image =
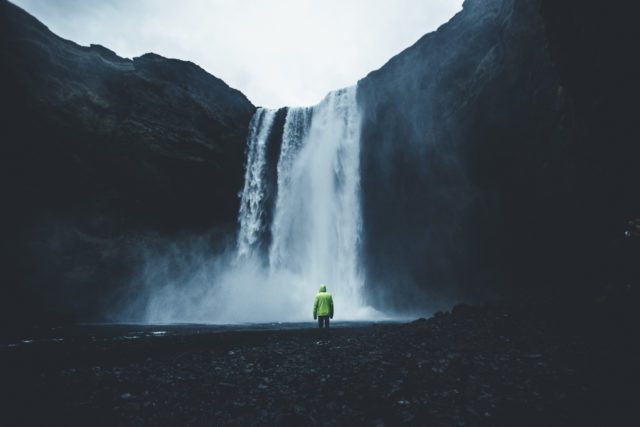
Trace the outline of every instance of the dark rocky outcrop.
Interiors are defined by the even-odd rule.
[[[580,228],[572,252],[580,254],[582,259],[574,259],[571,268],[583,273],[579,290],[590,284],[599,294],[634,294],[637,302],[640,281],[640,238],[636,235],[622,237],[631,220],[640,218],[640,169],[637,164],[640,157],[640,129],[637,125],[638,100],[640,96],[640,63],[633,53],[640,38],[640,28],[637,24],[637,14],[631,4],[608,4],[593,0],[582,1],[568,0],[560,2],[541,0],[541,13],[544,18],[547,47],[571,102],[573,123],[578,138],[572,154],[577,175],[571,193],[564,195],[572,204],[575,224]]]
[[[244,95],[192,63],[148,54],[129,60],[101,46],[84,47],[58,37],[26,12],[3,0],[0,4],[0,112],[3,121],[0,149],[3,203],[2,216],[2,261],[5,284],[2,297],[4,314],[36,306],[39,294],[51,308],[70,301],[59,294],[74,294],[73,311],[95,313],[96,305],[131,266],[123,259],[132,240],[143,233],[201,233],[215,227],[234,227],[239,203],[237,195],[242,186],[245,137],[255,107]]]
[[[45,331],[45,337],[30,335],[31,342],[11,340],[12,346],[0,346],[2,390],[7,396],[3,419],[10,425],[195,425],[293,425],[526,426],[581,426],[632,425],[634,383],[628,379],[637,362],[637,353],[630,352],[633,323],[616,324],[610,316],[594,316],[593,307],[575,307],[571,314],[563,307],[512,304],[458,307],[455,311],[408,324],[332,324],[331,331],[264,325],[262,329],[189,325],[165,326],[160,333],[155,326],[103,325]],[[574,316],[583,309],[589,316]]]
[[[623,37],[634,25],[617,31],[609,13],[600,21],[595,7],[578,2],[541,2],[537,0],[466,0],[461,13],[360,81],[359,100],[364,112],[362,151],[362,181],[366,272],[376,301],[392,302],[397,308],[429,302],[437,305],[452,299],[488,298],[494,295],[537,293],[583,293],[602,284],[607,249],[625,219],[637,210],[638,168],[632,167],[639,150],[632,147],[631,102],[620,102],[634,74],[627,71],[630,48],[626,57],[615,46],[619,34],[625,47],[635,38]],[[614,30],[600,40],[600,33]]]

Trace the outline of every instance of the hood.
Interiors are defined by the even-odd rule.
[[[326,292],[326,287],[325,285],[321,285],[320,288],[319,292]]]

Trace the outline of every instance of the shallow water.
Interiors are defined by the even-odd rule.
[[[305,322],[252,323],[219,325],[209,324],[161,324],[109,323],[86,323],[59,327],[41,328],[33,328],[0,336],[0,348],[12,348],[36,345],[44,343],[93,342],[103,342],[127,340],[152,339],[161,339],[165,337],[172,337],[240,331],[309,329],[318,328],[315,321]],[[363,321],[331,321],[331,328],[360,327],[383,323],[398,323],[387,321],[383,322]]]

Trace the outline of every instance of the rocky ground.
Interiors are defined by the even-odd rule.
[[[369,324],[364,326],[333,328],[328,335],[314,329],[248,330],[179,334],[147,334],[139,339],[94,340],[89,336],[0,348],[2,359],[2,396],[4,425],[392,425],[465,426],[633,425],[629,409],[635,400],[632,362],[637,359],[626,316],[612,315],[618,311],[566,315],[560,309],[534,309],[529,306],[458,306],[449,313],[438,313],[434,317],[403,324]]]

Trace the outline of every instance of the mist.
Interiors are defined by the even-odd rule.
[[[334,296],[337,320],[383,319],[389,317],[366,304],[364,277],[361,264],[362,215],[360,205],[360,138],[361,116],[356,100],[356,86],[332,92],[313,108],[289,108],[283,123],[275,123],[278,110],[258,108],[250,124],[247,141],[244,187],[240,195],[237,239],[214,255],[206,241],[196,240],[183,247],[170,246],[164,253],[148,253],[143,256],[143,266],[135,281],[139,292],[133,303],[123,313],[124,318],[139,311],[143,314],[140,320],[150,323],[223,323],[305,321],[311,317],[313,297],[323,283]],[[277,160],[267,153],[279,149]],[[282,132],[275,132],[274,126],[283,126]],[[275,178],[268,170],[276,170]]]

